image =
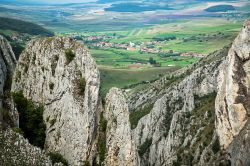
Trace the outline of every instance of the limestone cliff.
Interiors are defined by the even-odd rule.
[[[0,36],[0,97],[1,95],[0,102],[0,106],[1,110],[3,107],[11,107],[11,105],[9,101],[9,97],[7,93],[10,89],[11,84],[11,80],[16,64],[16,59],[11,47],[7,40],[2,36]],[[12,119],[8,119],[9,122],[9,120],[14,121],[11,123],[15,123],[17,118],[15,113],[12,108],[5,111],[8,111],[10,115],[11,114]],[[7,122],[3,122],[4,118],[1,111],[0,116],[0,124]]]
[[[37,147],[32,146],[24,137],[16,133],[9,127],[14,127],[18,125],[18,115],[10,98],[10,93],[11,79],[16,65],[16,61],[15,56],[10,45],[6,39],[0,36],[0,93],[1,97],[0,106],[0,159],[0,165],[44,165],[48,166],[52,165],[51,161],[45,154],[42,150]]]
[[[108,119],[106,138],[107,142],[106,144],[107,150],[107,155],[105,163],[105,165],[114,166],[118,166],[122,165],[127,166],[132,165],[136,166],[136,153],[135,145],[134,141],[132,137],[132,133],[130,129],[130,124],[128,123],[129,119],[129,113],[128,106],[124,97],[122,93],[119,89],[115,88],[110,90],[109,94],[107,94],[106,101],[107,102],[105,114],[105,118]]]
[[[224,63],[221,69],[219,79],[218,81],[219,91],[216,103],[216,111],[217,119],[216,123],[218,127],[217,128],[217,132],[219,135],[221,145],[227,148],[234,138],[233,137],[239,134],[239,133],[244,126],[247,121],[250,107],[250,94],[249,90],[250,78],[250,70],[249,72],[250,64],[250,22],[246,22],[241,32],[234,42],[231,49],[229,51],[227,59]]]
[[[114,127],[117,130],[115,135],[112,139],[113,142],[126,142],[126,137],[132,134],[130,143],[136,151],[129,154],[135,154],[136,162],[128,165],[171,165],[175,163],[187,165],[199,165],[206,158],[209,162],[217,151],[213,152],[211,148],[217,140],[214,123],[215,119],[214,110],[214,106],[217,84],[218,67],[223,60],[227,51],[226,47],[223,51],[215,53],[205,60],[203,60],[191,67],[170,76],[167,76],[143,89],[143,93],[139,91],[120,94],[120,96],[125,96],[121,101],[118,97],[114,97],[107,100],[107,105],[115,105],[106,111],[119,112],[117,108],[125,108],[123,114],[119,114],[111,118],[106,116],[107,120],[117,122],[107,129],[113,130]],[[141,100],[133,101],[136,96],[143,100],[138,106],[130,106],[130,114],[129,118],[123,118],[129,104],[137,103]],[[125,152],[118,146],[113,152],[113,156],[108,155],[107,161],[115,157],[115,154],[122,154]],[[116,128],[116,124],[123,124],[123,126],[131,126],[129,131],[127,128]],[[141,116],[134,125],[133,122],[134,116]],[[118,162],[128,162],[128,160],[123,158],[119,158]],[[114,90],[108,94],[112,97],[112,93]],[[156,97],[151,94],[157,94]],[[109,149],[108,144],[106,149]]]
[[[44,112],[43,116],[46,124],[46,136],[45,147],[46,151],[58,152],[66,158],[71,165],[82,165],[87,160],[91,161],[96,147],[95,143],[97,132],[97,112],[99,96],[99,89],[100,81],[98,69],[94,60],[84,46],[70,38],[58,37],[46,38],[36,39],[28,43],[26,48],[21,54],[13,79],[12,92],[22,92],[27,99],[44,106]]]
[[[217,128],[216,129],[219,136],[220,142],[224,149],[228,149],[232,157],[232,165],[250,165],[249,154],[250,147],[248,143],[250,139],[248,130],[249,126],[250,96],[249,87],[250,89],[250,20],[245,22],[242,29],[240,33],[233,43],[231,48],[229,51],[228,56],[222,67],[220,71],[220,75],[218,81],[218,94],[216,100],[216,124]]]

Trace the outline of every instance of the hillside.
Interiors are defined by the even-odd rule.
[[[224,12],[231,11],[235,10],[235,7],[231,5],[217,5],[215,6],[210,7],[206,9],[205,10],[205,11],[210,12]]]
[[[53,36],[53,32],[50,31],[44,28],[39,25],[33,23],[20,20],[10,18],[0,17],[0,29],[4,30],[8,30],[15,31],[21,33],[26,33],[32,35],[52,36]]]
[[[30,41],[34,36],[52,36],[55,34],[39,25],[33,23],[15,19],[3,17],[0,17],[0,35],[4,36],[10,43],[15,54],[17,59],[23,50],[26,44],[26,42]],[[0,10],[2,9],[0,6]]]

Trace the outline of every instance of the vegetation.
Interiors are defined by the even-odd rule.
[[[140,119],[146,115],[149,114],[153,107],[153,105],[151,105],[147,107],[139,110],[134,111],[130,113],[129,118],[131,126],[131,129],[137,128],[136,127]]]
[[[61,162],[64,166],[68,166],[69,165],[66,159],[64,159],[62,155],[56,152],[49,152],[48,155],[49,155],[51,160],[52,160],[52,164],[59,163]]]
[[[32,35],[38,35],[49,36],[53,36],[54,34],[50,31],[47,30],[40,26],[36,24],[20,20],[10,18],[0,17],[0,25],[1,29],[8,30],[16,31],[22,33],[26,33]]]
[[[20,128],[23,132],[24,137],[28,139],[30,143],[36,146],[43,148],[45,140],[45,133],[46,127],[43,120],[43,113],[44,109],[42,105],[38,106],[37,106],[23,96],[22,92],[17,92],[19,93],[13,93],[12,96],[17,108],[19,115]]]
[[[114,4],[110,7],[105,9],[107,11],[124,12],[142,12],[146,11],[163,10],[170,10],[172,9],[167,6],[154,5],[150,4],[152,5],[143,5],[139,3],[117,3],[119,4]]]
[[[86,81],[84,77],[80,77],[79,87],[80,89],[80,93],[83,94],[84,94],[86,85]]]
[[[212,149],[215,155],[220,149],[220,143],[218,137],[214,143],[213,142]]]
[[[15,127],[11,129],[13,130],[13,131],[19,134],[23,135],[24,134],[22,130],[22,129]]]
[[[98,138],[98,142],[97,146],[98,144],[97,150],[98,148],[99,161],[99,165],[103,165],[102,164],[105,159],[106,149],[106,134],[107,122],[104,118],[102,113],[100,117],[99,134]]]
[[[176,40],[177,39],[175,35],[170,34],[167,34],[163,35],[157,35],[154,37],[152,38],[156,41],[163,41]]]
[[[72,49],[67,49],[65,52],[65,56],[67,60],[67,63],[69,63],[75,58],[75,54]]]
[[[90,162],[88,161],[83,161],[83,166],[91,166]]]
[[[9,111],[3,108],[0,108],[0,121],[2,117],[3,123],[2,125],[4,126],[0,126],[1,127],[5,128],[6,127],[5,124],[8,124],[12,126],[13,124],[13,122]]]
[[[138,152],[140,157],[142,157],[149,149],[152,143],[152,138],[147,138],[144,143],[140,146]]]
[[[155,68],[141,69],[135,70],[123,69],[103,68],[100,68],[101,78],[101,83],[102,81],[101,88],[101,95],[104,97],[111,87],[125,88],[129,88],[134,86],[133,85],[144,84],[148,83],[147,82],[155,80],[164,75],[168,73],[173,73],[171,72],[178,70],[176,69],[180,69],[180,67],[163,67]]]
[[[154,60],[151,56],[149,59],[149,63],[152,65],[156,64],[156,60]]]
[[[189,130],[182,130],[184,134],[182,140],[183,138],[183,142],[185,138],[185,135],[189,135],[189,134],[196,137],[195,142],[192,142],[192,146],[190,142],[189,142],[186,147],[181,147],[177,152],[177,160],[173,162],[176,166],[179,165],[193,165],[198,163],[193,163],[194,156],[193,155],[199,147],[201,153],[212,141],[213,136],[215,128],[214,124],[215,118],[214,112],[215,102],[216,93],[211,93],[209,94],[201,97],[197,96],[195,96],[195,109],[191,112],[187,112],[184,118],[179,120],[182,121],[183,127],[183,129],[185,129],[185,125],[187,124],[191,125]],[[216,141],[212,146],[212,150],[215,152],[220,150],[218,146],[218,142]],[[192,123],[192,122],[196,122],[196,123]],[[199,133],[196,132],[199,131]]]

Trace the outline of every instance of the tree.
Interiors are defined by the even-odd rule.
[[[149,59],[149,63],[152,65],[156,64],[156,62],[151,56]]]

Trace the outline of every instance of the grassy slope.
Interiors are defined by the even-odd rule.
[[[0,17],[0,29],[5,30],[11,31],[15,31],[21,33],[26,33],[32,35],[38,35],[49,36],[53,36],[53,33],[50,31],[44,28],[39,25],[32,23],[20,20],[10,18]]]
[[[168,67],[154,68],[139,70],[118,69],[106,68],[102,67],[100,68],[101,76],[101,83],[102,81],[101,93],[104,97],[110,88],[115,87],[122,88],[126,86],[138,83],[144,81],[148,81],[156,79],[163,75],[176,70],[180,68],[178,67]]]

